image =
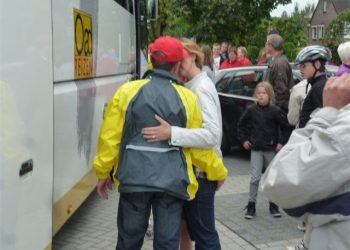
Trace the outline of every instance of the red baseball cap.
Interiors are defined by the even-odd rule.
[[[188,53],[185,49],[180,40],[170,36],[164,36],[157,38],[153,43],[149,45],[150,53],[151,57],[158,61],[159,62],[177,62],[183,59],[184,58],[188,57]]]

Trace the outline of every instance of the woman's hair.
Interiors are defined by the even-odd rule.
[[[194,41],[187,38],[182,38],[181,41],[184,47],[188,52],[189,54],[197,56],[196,57],[195,62],[197,67],[200,69],[202,69],[203,65],[203,57],[204,57],[202,52],[201,52],[200,48]]]
[[[344,64],[350,60],[350,41],[346,42],[345,42],[339,45],[337,51],[339,56],[341,60]]]
[[[241,50],[245,57],[247,57],[247,53],[248,55],[247,50],[244,46],[241,46],[237,48],[237,50]]]
[[[262,82],[258,83],[255,89],[254,95],[256,98],[258,90],[261,87],[263,87],[265,90],[269,98],[269,104],[271,105],[275,103],[275,95],[272,85],[268,82]]]
[[[228,53],[233,52],[237,55],[237,51],[236,47],[231,46],[233,47],[230,46],[228,50]]]
[[[209,66],[208,67],[212,70],[213,70],[213,66],[214,62],[213,58],[212,49],[207,45],[203,45],[201,48],[201,50],[203,54],[204,58],[203,56],[203,65]]]

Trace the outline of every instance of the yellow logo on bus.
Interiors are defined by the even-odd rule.
[[[93,77],[93,34],[92,17],[91,15],[76,9],[74,9],[74,43],[75,47],[74,51],[75,59],[75,79],[80,79],[89,78]]]

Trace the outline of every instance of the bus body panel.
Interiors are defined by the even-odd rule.
[[[12,250],[17,249],[43,249],[50,244],[51,240],[53,164],[53,97],[52,44],[51,1],[34,1],[1,1],[0,6],[0,133],[0,249]]]
[[[92,161],[97,149],[97,140],[105,106],[118,88],[122,84],[130,80],[135,71],[135,16],[115,1],[67,1],[53,0],[53,48],[54,70],[54,169],[53,202],[53,235],[57,232],[64,223],[76,210],[95,187],[97,180],[92,178],[91,174],[92,168]],[[77,24],[76,13],[91,17],[92,27],[87,28],[92,31],[92,46],[87,49],[92,53],[93,63],[93,76],[86,79],[76,79],[75,66],[76,55],[75,50],[78,45],[76,35]]]
[[[14,1],[0,1],[0,105],[0,249],[50,249],[52,237],[87,197],[97,183],[92,170],[92,159],[96,152],[98,134],[105,107],[119,86],[132,78],[135,72],[136,36],[134,15],[113,0],[99,1],[95,0],[91,1],[75,0],[66,1],[54,0],[45,2],[36,0],[30,2]],[[74,17],[76,12],[91,16],[93,44],[92,49],[93,73],[88,79],[77,79],[75,69],[75,38]]]
[[[97,149],[97,140],[105,106],[120,85],[128,80],[128,75],[126,75],[112,77],[100,78],[85,80],[79,83],[79,87],[73,82],[67,82],[59,84],[55,84],[54,89],[55,96],[54,103],[54,151],[55,155],[54,162],[54,194],[53,201],[56,202],[78,181],[92,168],[92,161]]]
[[[135,69],[135,51],[136,47],[135,28],[135,17],[129,12],[113,0],[103,1],[67,1],[53,0],[53,34],[54,74],[54,82],[70,81],[74,80],[74,52],[75,46],[79,46],[75,42],[75,32],[74,28],[76,24],[74,18],[74,9],[92,16],[92,36],[93,42],[92,49],[94,66],[93,73],[94,77],[100,77],[119,74],[134,73]]]

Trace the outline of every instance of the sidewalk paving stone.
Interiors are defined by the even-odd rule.
[[[249,171],[249,154],[243,152],[238,152],[224,158],[225,163],[229,170],[229,176],[222,188],[217,192],[215,204],[216,208],[215,214],[216,220],[216,224],[223,250],[254,250],[258,249],[267,250],[284,250],[286,246],[293,245],[301,239],[303,234],[296,227],[298,221],[288,216],[282,211],[282,218],[274,218],[270,215],[268,207],[268,200],[264,197],[262,193],[258,193],[257,212],[256,217],[251,220],[244,219],[244,209],[248,201],[249,183],[250,178]],[[117,205],[119,194],[115,191],[110,191],[108,201],[102,201],[94,190],[86,201],[56,235],[53,240],[53,250],[79,250],[83,249],[90,250],[110,250],[115,249],[117,237],[116,219],[117,213]],[[143,250],[152,250],[152,238],[146,236],[144,241]]]

